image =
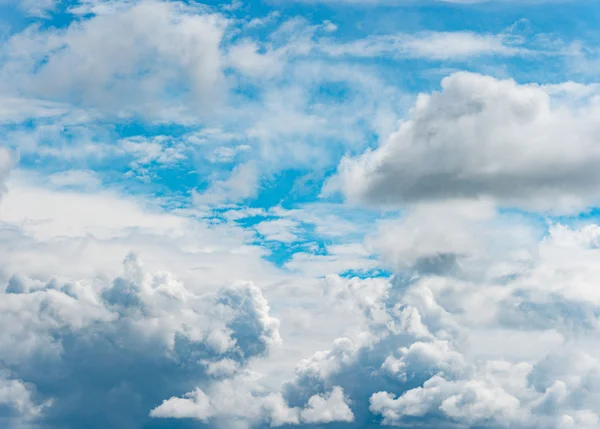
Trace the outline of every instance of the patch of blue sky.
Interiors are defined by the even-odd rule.
[[[497,211],[506,222],[511,222],[517,224],[526,224],[530,226],[532,231],[536,232],[534,239],[540,241],[549,236],[551,226],[560,225],[572,228],[580,228],[586,225],[596,224],[600,223],[600,208],[595,207],[591,207],[580,211],[560,213],[527,211],[518,209],[512,209],[502,208]]]
[[[340,277],[349,278],[357,278],[361,279],[376,278],[391,278],[394,274],[393,272],[384,268],[374,268],[376,269],[361,270],[351,269],[338,274]]]
[[[558,224],[574,228],[580,228],[585,225],[594,224],[600,224],[600,208],[593,207],[575,214],[566,214],[554,215],[550,214],[543,217],[543,220],[549,225]]]
[[[262,257],[281,269],[288,269],[284,266],[291,260],[295,254],[302,253],[307,253],[315,255],[325,256],[329,254],[327,250],[328,241],[315,236],[315,240],[300,240],[288,243],[271,240],[257,240],[250,244],[258,245],[268,250],[270,252]]]
[[[278,206],[288,209],[293,208],[299,204],[317,200],[320,192],[321,177],[313,175],[311,171],[307,169],[287,169],[282,171],[278,172],[262,181],[260,186],[258,195],[254,198],[247,201],[248,207],[268,209]],[[316,181],[310,180],[316,177]]]
[[[348,207],[338,204],[326,204],[314,202],[290,207],[291,215],[288,211],[285,216],[269,215],[250,216],[236,220],[239,225],[249,229],[255,228],[262,222],[283,219],[290,219],[295,223],[290,232],[295,237],[291,240],[281,241],[278,237],[274,239],[255,230],[255,239],[252,243],[266,248],[271,252],[263,258],[282,268],[298,253],[304,253],[321,256],[331,255],[330,248],[336,245],[344,245],[362,243],[366,235],[375,232],[378,220],[397,216],[398,212],[379,213],[381,212]],[[302,213],[311,213],[312,217],[302,220]],[[386,275],[387,271],[382,271],[382,276]],[[346,274],[351,276],[352,270]],[[365,277],[368,272],[364,272]]]

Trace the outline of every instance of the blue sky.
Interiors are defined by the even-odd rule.
[[[478,428],[600,428],[600,297],[597,290],[599,248],[600,166],[599,4],[585,0],[388,0],[281,0],[217,2],[173,0],[0,0],[0,326],[0,424],[10,429],[149,428]]]

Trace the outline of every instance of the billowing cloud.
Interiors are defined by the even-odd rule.
[[[441,92],[420,95],[408,118],[400,124],[399,128],[377,148],[358,157],[342,159],[337,176],[328,186],[341,188],[350,200],[378,204],[404,204],[422,201],[488,197],[505,206],[544,210],[563,210],[580,209],[598,202],[600,175],[597,165],[600,160],[597,137],[599,104],[594,92],[584,97],[571,93],[569,84],[560,88],[518,84],[511,80],[500,80],[482,75],[462,72],[444,78]]]
[[[148,418],[149,411],[160,403],[165,396],[181,394],[205,383],[217,372],[213,368],[225,360],[234,363],[234,373],[252,358],[265,354],[271,346],[280,342],[279,321],[269,316],[269,307],[260,290],[251,283],[239,283],[213,294],[194,294],[168,272],[148,274],[133,254],[124,261],[124,274],[111,281],[102,278],[65,282],[57,280],[45,283],[22,274],[12,276],[2,295],[0,315],[4,328],[0,337],[0,360],[3,366],[35,389],[35,399],[52,402],[36,416],[39,426],[51,428],[84,426],[92,428],[110,425],[138,427]],[[17,381],[7,380],[8,388],[19,391],[22,398],[13,396],[14,406],[27,413],[42,405],[33,405],[32,395]]]
[[[348,404],[342,388],[336,386],[331,391],[321,395],[316,394],[310,397],[306,405],[302,408],[296,407],[290,408],[280,393],[273,393],[261,392],[252,378],[245,379],[241,378],[214,383],[210,388],[208,396],[204,391],[197,389],[187,394],[183,397],[173,397],[165,401],[159,406],[151,411],[151,416],[155,418],[195,419],[204,422],[211,422],[220,427],[259,427],[266,423],[271,427],[278,427],[283,425],[314,424],[323,424],[335,422],[350,422],[354,421],[354,416]]]
[[[530,253],[528,264],[513,264],[511,274],[499,277],[492,275],[501,266],[506,270],[506,260],[489,261],[485,255],[479,260],[491,275],[471,277],[463,273],[418,271],[411,277],[397,275],[385,288],[375,289],[366,302],[357,284],[368,280],[336,281],[335,288],[341,306],[346,301],[354,302],[370,321],[364,331],[349,338],[339,338],[329,350],[316,353],[298,366],[296,380],[287,385],[284,397],[292,406],[317,393],[339,385],[352,402],[352,410],[360,427],[390,426],[428,428],[444,427],[513,428],[597,428],[600,423],[598,376],[600,363],[596,357],[598,350],[598,320],[600,301],[595,290],[598,227],[593,225],[575,229],[555,225],[536,249],[522,250]]]

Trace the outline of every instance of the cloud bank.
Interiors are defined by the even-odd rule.
[[[581,100],[577,93],[572,97],[566,84],[563,89],[563,96],[556,99],[550,94],[560,88],[535,85],[520,85],[511,80],[499,80],[491,77],[461,72],[443,79],[441,91],[419,96],[408,118],[376,149],[355,158],[344,158],[340,164],[337,178],[329,186],[343,190],[350,201],[389,205],[399,205],[430,200],[441,200],[491,198],[500,205],[535,210],[580,210],[597,202],[599,197],[597,190],[600,179],[597,167],[600,155],[597,142],[598,130],[598,99],[594,93]]]

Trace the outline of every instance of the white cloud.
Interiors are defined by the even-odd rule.
[[[31,117],[39,118],[49,118],[64,115],[69,112],[69,106],[61,103],[50,102],[37,99],[30,99],[11,97],[2,97],[0,105],[0,123],[20,123]]]
[[[296,26],[283,24],[272,35],[273,43],[249,38],[234,22],[200,7],[184,6],[178,2],[129,2],[123,7],[77,18],[69,27],[58,29],[31,27],[10,37],[2,48],[0,92],[9,107],[0,121],[12,123],[35,119],[33,126],[7,130],[8,145],[38,158],[74,160],[78,169],[90,168],[88,161],[107,160],[151,152],[162,159],[166,155],[187,156],[189,161],[206,159],[212,162],[247,162],[255,159],[267,175],[288,167],[308,166],[327,167],[337,162],[338,154],[348,147],[357,148],[373,132],[391,129],[401,93],[378,77],[370,67],[345,63],[326,55],[317,59],[310,53],[328,24],[312,26],[299,19]],[[138,136],[116,142],[110,121],[129,121],[133,115],[136,120],[174,123],[213,130],[220,129],[220,134],[202,131],[183,136],[180,142],[158,141]],[[326,85],[342,86],[348,95],[343,99],[328,97],[318,103],[313,102],[313,92]],[[136,165],[130,175],[147,180],[155,178],[147,166]],[[233,89],[241,86],[255,88],[257,93],[251,96]],[[164,145],[160,156],[155,143]]]
[[[298,239],[294,232],[299,227],[298,223],[290,219],[280,218],[281,219],[269,220],[261,222],[255,226],[258,233],[264,236],[265,240],[285,242],[292,242]]]
[[[231,46],[228,53],[228,57],[230,65],[243,73],[253,77],[259,77],[263,78],[276,75],[282,72],[283,63],[280,57],[281,53],[276,51],[269,51],[265,53],[259,53],[259,46],[252,41],[246,40]]]
[[[169,212],[148,198],[128,196],[116,191],[101,189],[57,188],[29,171],[16,170],[8,185],[9,190],[0,208],[0,276],[5,281],[15,272],[35,273],[35,277],[47,283],[53,276],[72,278],[91,278],[104,275],[117,276],[123,259],[128,252],[133,251],[141,256],[151,267],[175,273],[193,288],[200,278],[202,286],[213,290],[221,285],[249,278],[258,279],[268,284],[281,276],[278,270],[260,257],[266,254],[265,249],[245,243],[253,239],[254,234],[233,223],[216,224],[183,211]]]
[[[151,411],[150,416],[156,418],[184,418],[200,420],[205,422],[214,416],[215,410],[211,405],[209,397],[200,389],[196,390],[187,394],[182,398],[171,398],[165,401],[158,407]]]
[[[19,181],[17,176],[24,173],[18,170],[14,181],[10,183],[10,191],[2,203],[2,214],[1,218],[3,222],[21,225],[24,231],[39,240],[49,240],[55,237],[80,237],[88,235],[101,239],[107,239],[127,235],[129,230],[136,229],[163,235],[182,233],[186,220],[157,209],[145,211],[143,205],[133,199],[120,198],[116,192],[100,190],[92,194],[71,189],[65,190],[57,190],[45,189],[27,181]],[[53,185],[71,184],[72,173],[67,176],[63,175],[54,176],[54,181],[49,181]],[[36,207],[46,207],[40,211],[32,210]]]
[[[66,170],[50,175],[48,179],[50,184],[58,188],[69,187],[93,189],[99,187],[101,181],[98,174],[90,170]]]
[[[300,412],[301,419],[305,422],[310,423],[327,423],[339,421],[350,422],[354,421],[354,416],[347,403],[347,399],[345,398],[343,389],[336,385],[331,392],[323,395],[316,395],[309,398],[307,407]]]
[[[268,393],[262,390],[250,373],[233,379],[213,383],[208,389],[206,393],[198,388],[182,397],[173,397],[166,400],[160,405],[151,411],[150,415],[155,418],[195,419],[205,422],[213,422],[220,427],[234,427],[247,428],[266,423],[271,427],[278,427],[284,425],[289,425],[340,422],[351,422],[354,417],[346,401],[343,390],[339,387],[334,387],[329,393],[311,396],[304,408],[290,408],[280,393]]]
[[[284,264],[286,268],[310,277],[318,277],[325,276],[332,273],[343,273],[348,271],[363,272],[378,268],[380,265],[378,261],[370,257],[372,255],[363,248],[360,244],[344,244],[340,245],[327,246],[327,254],[316,254],[309,251],[294,253],[291,259]]]
[[[227,178],[220,180],[218,179],[213,181],[208,188],[201,193],[194,191],[192,195],[194,204],[199,207],[204,208],[224,204],[238,202],[255,196],[258,190],[260,174],[257,165],[253,162],[250,162],[236,166]]]
[[[420,95],[408,118],[399,124],[399,128],[376,149],[356,158],[344,158],[339,167],[338,176],[329,183],[329,189],[342,189],[350,200],[379,204],[405,204],[419,201],[490,197],[502,205],[529,209],[566,211],[584,208],[597,202],[600,197],[597,191],[600,175],[596,167],[600,157],[597,147],[598,123],[595,119],[599,107],[598,98],[592,95],[577,103],[552,99],[546,88],[536,85],[520,85],[511,80],[500,80],[476,74],[457,73],[443,79],[441,92]]]
[[[503,34],[497,35],[482,34],[467,32],[424,32],[413,34],[401,34],[373,36],[346,43],[321,43],[317,46],[321,51],[329,55],[336,56],[403,58],[422,58],[436,60],[457,60],[484,55],[514,56],[530,53],[527,49],[519,46],[521,41]]]
[[[522,266],[528,263],[543,229],[517,215],[498,216],[493,204],[488,200],[448,201],[414,204],[398,219],[379,220],[377,232],[366,237],[366,246],[369,251],[377,254],[382,262],[395,271],[407,271],[414,270],[431,274],[466,273],[471,277],[492,276],[499,278],[511,272],[517,266]],[[482,263],[483,259],[490,261],[489,265]]]
[[[3,64],[0,70],[3,83],[0,87],[7,94],[67,102],[86,107],[98,108],[111,115],[139,115],[160,120],[169,116],[185,101],[190,114],[206,113],[218,100],[224,87],[221,65],[221,53],[219,47],[226,22],[220,16],[207,14],[177,2],[146,1],[109,14],[96,15],[81,21],[74,21],[65,29],[43,29],[33,26],[11,37],[2,47]],[[181,97],[180,92],[185,91],[188,95]]]
[[[79,0],[76,4],[69,7],[68,11],[73,14],[78,15],[86,15],[90,14],[97,15],[109,14],[126,10],[140,1],[141,0]]]
[[[233,162],[237,155],[248,151],[252,148],[248,145],[239,145],[234,147],[220,146],[216,147],[212,153],[208,157],[209,161],[216,163],[224,163]]]

